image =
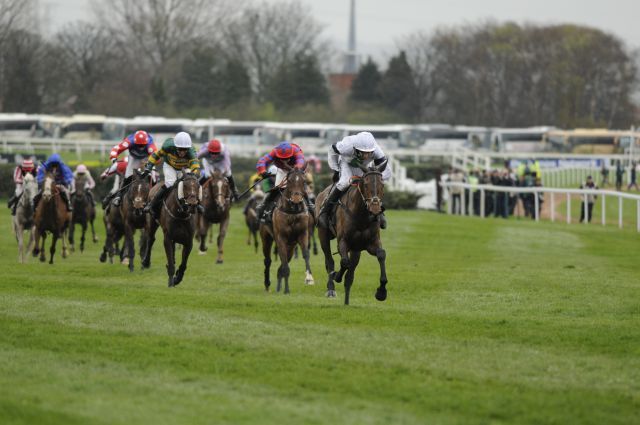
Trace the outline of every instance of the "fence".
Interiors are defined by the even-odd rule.
[[[640,195],[604,190],[582,189],[566,189],[543,187],[517,187],[486,185],[475,185],[466,183],[450,182],[442,182],[441,184],[448,192],[449,201],[447,207],[447,212],[452,215],[451,189],[455,187],[461,188],[461,215],[472,215],[471,208],[467,208],[466,192],[480,191],[480,206],[479,216],[485,218],[486,197],[488,192],[501,192],[518,195],[523,194],[534,194],[534,207],[535,221],[540,221],[540,194],[549,194],[550,208],[550,218],[552,222],[556,221],[556,194],[566,198],[566,223],[571,224],[571,209],[572,195],[577,195],[582,198],[584,209],[584,217],[588,217],[588,207],[587,196],[592,195],[601,196],[601,224],[606,226],[606,197],[617,199],[618,207],[618,227],[623,229],[623,199],[635,201],[636,205],[636,230],[640,233]],[[588,224],[589,220],[584,219],[584,223]]]

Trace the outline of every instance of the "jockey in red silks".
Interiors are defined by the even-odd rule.
[[[207,178],[211,176],[215,171],[219,171],[227,178],[234,200],[238,200],[238,193],[234,179],[231,170],[231,161],[229,151],[225,145],[217,139],[211,139],[208,143],[203,145],[198,152],[197,158],[202,160],[203,165],[202,176],[200,181],[203,185]]]
[[[153,141],[153,137],[145,131],[139,130],[123,139],[121,143],[113,147],[110,156],[111,162],[116,162],[119,155],[123,152],[129,150],[129,161],[124,175],[125,179],[120,190],[115,195],[113,202],[114,205],[118,206],[121,200],[122,192],[128,185],[131,182],[134,171],[135,170],[143,167],[145,161],[149,156],[157,151],[157,148]]]
[[[35,167],[33,160],[29,159],[24,159],[22,163],[15,168],[13,178],[14,182],[16,186],[15,189],[14,194],[8,201],[8,208],[11,208],[11,214],[14,215],[16,214],[16,208],[19,200],[23,192],[23,178],[27,173],[31,173],[34,177],[36,176]]]
[[[258,206],[256,212],[259,219],[263,220],[270,217],[274,203],[280,193],[279,188],[286,184],[285,178],[289,170],[293,168],[305,169],[305,160],[302,149],[297,145],[287,142],[283,142],[278,145],[270,152],[259,159],[256,165],[257,173],[264,179],[269,177],[268,167],[273,164],[277,167],[275,187],[268,192],[262,204]],[[315,208],[307,196],[305,196],[305,201],[310,212],[312,215]]]
[[[120,158],[115,162],[100,175],[100,179],[103,180],[115,174],[114,182],[112,187],[109,193],[103,198],[102,203],[102,207],[104,210],[108,206],[110,201],[120,188],[121,187],[121,183],[124,177],[128,164],[129,156],[124,157]]]

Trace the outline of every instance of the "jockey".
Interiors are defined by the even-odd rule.
[[[104,210],[108,206],[111,199],[118,191],[120,189],[120,185],[125,174],[128,165],[128,161],[129,157],[128,156],[120,158],[115,162],[100,175],[100,179],[104,180],[110,176],[115,174],[114,182],[112,188],[108,194],[103,198],[102,203],[102,207]]]
[[[156,163],[162,159],[164,160],[163,167],[164,183],[160,188],[151,202],[145,206],[144,211],[151,212],[153,218],[157,219],[159,214],[159,208],[162,201],[169,190],[174,184],[178,177],[178,173],[187,167],[198,176],[200,172],[200,167],[195,150],[192,146],[192,141],[190,135],[185,132],[178,132],[174,138],[167,139],[159,150],[151,154],[145,167],[144,173],[149,174]],[[205,211],[199,203],[198,209],[201,212]]]
[[[201,184],[216,171],[220,171],[228,180],[234,200],[238,200],[239,195],[231,172],[231,162],[229,152],[225,145],[221,143],[218,139],[212,139],[206,144],[202,146],[198,153],[197,158],[203,160],[203,171],[201,179]]]
[[[55,183],[61,187],[61,196],[66,203],[68,211],[72,211],[68,189],[73,180],[73,173],[69,167],[63,162],[59,154],[56,153],[51,155],[38,169],[37,176],[38,183],[41,187],[44,182],[47,172],[51,172],[54,173],[55,179]],[[41,196],[42,188],[34,200],[34,209],[36,208]]]
[[[298,145],[287,142],[283,142],[278,145],[269,153],[261,157],[258,161],[256,167],[258,173],[265,179],[271,175],[267,170],[271,164],[275,165],[277,169],[275,183],[275,187],[268,192],[262,204],[257,208],[256,212],[259,219],[270,216],[271,210],[280,192],[276,189],[283,183],[289,169],[294,168],[304,169],[305,165],[305,161],[303,153],[301,149]],[[305,200],[308,210],[312,214],[315,207],[306,195]]]
[[[33,160],[25,159],[22,163],[15,168],[13,178],[14,182],[16,186],[15,188],[14,195],[9,199],[8,204],[8,208],[11,208],[11,214],[15,216],[18,202],[23,192],[23,178],[27,173],[31,173],[35,178],[35,168]]]
[[[113,147],[110,154],[110,160],[115,163],[119,155],[128,149],[130,158],[124,175],[125,179],[120,190],[116,194],[112,204],[118,206],[121,200],[122,192],[128,185],[132,179],[134,171],[142,166],[142,162],[152,154],[158,150],[153,140],[153,137],[145,131],[139,130],[134,133],[129,135],[123,139],[121,143]]]
[[[319,213],[318,218],[318,223],[324,227],[328,227],[328,214],[333,214],[341,196],[347,191],[351,183],[352,176],[362,176],[364,173],[360,167],[369,167],[371,164],[380,165],[387,159],[371,133],[367,132],[361,132],[355,135],[345,137],[339,142],[332,145],[328,154],[328,164],[331,169],[339,173],[339,179],[333,187]],[[383,181],[387,181],[391,176],[391,169],[387,165],[382,174]],[[386,220],[382,214],[378,215],[381,229],[386,228]]]
[[[84,164],[79,164],[73,174],[73,179],[71,185],[71,195],[73,196],[76,191],[76,179],[84,179],[84,188],[89,199],[92,205],[95,207],[95,202],[91,190],[95,188],[95,182],[93,178]]]

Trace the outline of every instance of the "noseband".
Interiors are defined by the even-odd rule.
[[[362,184],[368,176],[372,176],[378,175],[382,176],[382,173],[378,171],[369,171],[359,178],[359,180],[356,186],[361,197],[368,211],[370,211],[371,206],[376,205],[381,206],[382,200],[377,194],[377,179],[374,178],[372,185],[373,187],[371,193],[374,195],[368,198],[367,198],[362,191]],[[381,211],[378,213],[372,215],[377,216],[383,212]]]

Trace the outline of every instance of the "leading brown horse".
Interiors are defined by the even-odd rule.
[[[377,289],[375,296],[377,300],[384,301],[387,296],[386,286],[387,282],[386,269],[386,253],[381,244],[378,216],[383,212],[382,203],[384,192],[382,174],[387,164],[386,160],[377,167],[369,168],[361,177],[356,179],[338,204],[334,221],[329,228],[318,226],[318,234],[325,259],[325,266],[328,274],[327,291],[326,296],[332,298],[336,297],[334,281],[341,282],[345,271],[345,305],[349,304],[350,291],[354,278],[355,270],[360,260],[361,252],[365,250],[371,255],[376,256],[380,267],[380,285]],[[338,250],[341,258],[339,273],[335,273],[330,243],[333,238],[337,238]],[[331,188],[329,185],[317,198],[316,210],[318,214]]]
[[[271,245],[275,241],[281,264],[278,269],[277,280],[277,291],[281,290],[282,279],[285,285],[284,294],[290,293],[289,286],[290,269],[288,264],[293,255],[294,248],[297,244],[302,251],[306,269],[305,284],[313,285],[314,281],[311,271],[309,257],[309,229],[313,222],[313,216],[307,208],[305,200],[305,184],[304,170],[295,168],[289,171],[284,181],[286,185],[284,189],[277,187],[271,190],[278,190],[282,192],[273,211],[272,225],[261,224],[260,229],[264,259],[264,280],[265,290],[269,291],[270,283]]]
[[[164,234],[164,245],[167,261],[168,286],[172,287],[177,285],[182,281],[187,265],[188,258],[192,249],[196,225],[196,211],[201,198],[201,189],[196,175],[187,173],[180,177],[166,195],[162,206],[158,222],[148,215],[149,227],[143,267],[148,267],[150,263],[151,250],[155,240],[155,233],[160,224]],[[175,269],[175,243],[183,244],[182,261],[177,271]],[[151,200],[160,188],[160,184],[151,189],[150,196]]]
[[[35,229],[33,256],[40,254],[40,261],[43,262],[46,260],[44,252],[47,232],[52,233],[52,240],[50,250],[50,259],[49,264],[53,264],[56,244],[58,239],[62,238],[63,249],[61,257],[66,258],[68,254],[65,235],[68,225],[71,219],[71,213],[67,211],[66,202],[60,197],[61,189],[55,183],[55,178],[49,171],[45,176],[41,198],[37,206],[34,219]],[[42,236],[42,246],[38,247],[40,238]]]
[[[231,191],[229,183],[226,177],[217,169],[205,182],[202,187],[202,205],[204,209],[204,213],[199,213],[197,221],[198,229],[198,237],[200,241],[200,245],[199,250],[200,254],[205,254],[207,250],[206,243],[206,236],[210,229],[212,224],[219,223],[219,233],[217,239],[217,243],[218,253],[216,263],[223,264],[223,245],[230,219]]]

